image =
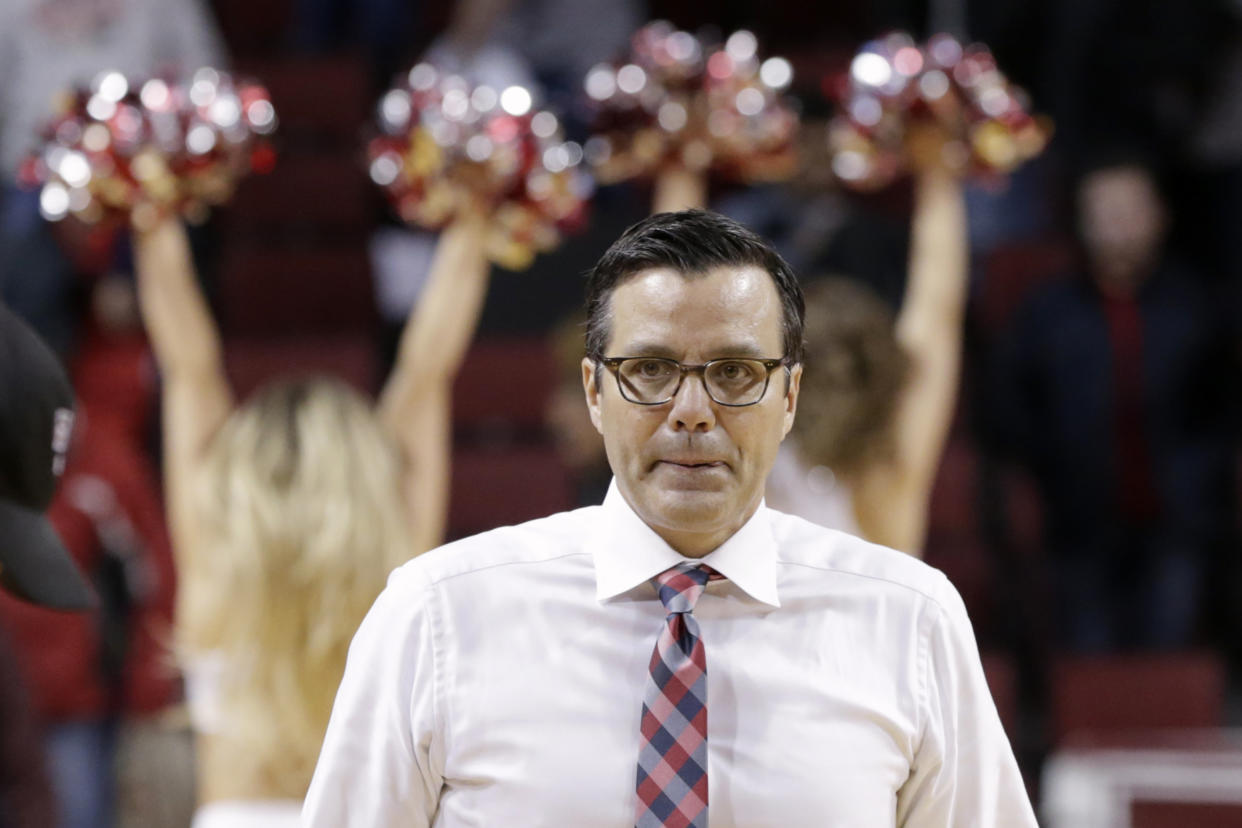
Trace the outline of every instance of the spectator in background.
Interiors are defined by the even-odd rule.
[[[1194,641],[1206,575],[1214,548],[1227,536],[1232,512],[1232,434],[1228,394],[1237,382],[1218,314],[1195,275],[1166,254],[1163,243],[1168,216],[1149,165],[1121,158],[1088,171],[1077,184],[1079,228],[1084,257],[1081,275],[1050,286],[1028,300],[998,352],[992,413],[995,435],[1034,473],[1046,507],[1046,534],[1061,645],[1077,651],[1186,647]]]
[[[170,706],[178,697],[176,678],[165,647],[170,632],[174,589],[172,564],[155,475],[142,440],[154,388],[143,342],[91,331],[74,363],[72,373],[78,394],[78,426],[62,482],[49,510],[50,520],[78,564],[95,586],[99,605],[89,613],[64,614],[0,598],[0,624],[11,632],[18,660],[31,684],[33,706],[46,726],[46,749],[60,817],[56,825],[104,828],[115,823],[117,781],[114,767],[118,744],[137,722]]]
[[[74,339],[76,318],[71,306],[73,268],[59,248],[49,226],[39,218],[38,192],[19,191],[14,184],[20,160],[37,144],[38,131],[54,111],[57,94],[76,85],[87,85],[102,70],[115,69],[135,78],[163,72],[185,74],[205,65],[222,66],[225,53],[210,15],[198,0],[0,0],[0,203],[0,293],[16,312],[31,322],[59,354],[67,353]]]

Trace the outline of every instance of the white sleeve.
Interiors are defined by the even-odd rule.
[[[923,676],[921,692],[922,731],[909,778],[897,794],[897,825],[906,828],[944,828],[948,826],[977,826],[981,828],[1036,828],[1037,824],[1020,772],[985,680],[973,632],[965,609],[957,590],[945,578],[943,587],[928,605],[927,633],[920,668]]]
[[[437,808],[443,773],[443,740],[436,686],[437,646],[432,619],[432,587],[416,572],[406,568],[396,571],[361,625],[350,647],[344,676],[336,698],[319,760],[302,810],[303,828],[382,828],[390,826],[429,827]]]

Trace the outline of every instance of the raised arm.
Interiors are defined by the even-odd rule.
[[[697,172],[676,164],[665,169],[658,174],[654,183],[653,204],[652,213],[669,212],[695,208],[707,208],[707,176],[705,172]]]
[[[937,144],[924,150],[916,185],[907,289],[896,325],[896,337],[911,359],[911,373],[894,415],[895,463],[867,474],[855,493],[855,506],[861,527],[868,538],[919,556],[926,540],[927,515],[931,490],[951,423],[959,384],[963,320],[968,281],[967,220],[959,177],[940,163],[938,135],[924,138]]]
[[[450,403],[452,383],[474,333],[484,299],[490,267],[485,254],[487,216],[478,210],[467,210],[441,233],[426,286],[412,312],[400,341],[395,367],[379,400],[379,417],[399,442],[407,462],[405,490],[416,552],[439,545],[447,520],[451,443]]]
[[[232,397],[224,371],[220,338],[196,279],[185,229],[177,219],[166,219],[150,230],[133,232],[140,310],[162,377],[163,436],[166,498],[170,530],[178,559],[182,563],[196,534],[191,526],[194,516],[187,485],[190,471],[200,462],[209,443],[232,410]]]

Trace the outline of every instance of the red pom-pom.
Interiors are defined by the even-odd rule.
[[[587,144],[587,156],[600,180],[610,182],[653,176],[670,164],[698,171],[708,170],[742,181],[778,180],[792,176],[796,165],[795,142],[799,119],[796,110],[784,93],[792,79],[792,67],[783,57],[760,59],[755,38],[749,31],[737,31],[722,45],[709,45],[663,21],[649,24],[635,33],[628,61],[618,64],[601,63],[588,71],[584,87],[596,110],[592,137]]]
[[[443,74],[429,64],[419,63],[379,103],[380,135],[369,142],[370,176],[385,192],[405,222],[429,229],[443,228],[467,204],[479,205],[493,216],[487,252],[492,260],[509,269],[525,269],[537,253],[555,248],[565,233],[581,228],[593,185],[582,165],[583,151],[578,144],[564,140],[558,119],[551,112],[535,110],[531,91],[516,85],[499,91],[486,86],[472,86],[460,77]]]
[[[139,226],[149,226],[164,215],[177,214],[192,221],[204,220],[211,206],[223,203],[232,195],[237,180],[251,169],[271,168],[271,149],[262,138],[276,129],[276,115],[266,91],[254,82],[234,82],[227,74],[205,67],[184,87],[157,77],[138,83],[113,70],[100,73],[88,88],[65,93],[59,114],[43,129],[43,146],[24,161],[18,176],[25,186],[41,187],[41,211],[49,221],[72,215],[91,224],[108,218],[128,220]]]
[[[860,189],[873,189],[886,185],[910,167],[912,159],[908,136],[916,122],[932,123],[950,139],[943,147],[945,165],[965,167],[982,176],[1005,175],[1043,150],[1050,132],[1048,121],[1031,116],[1025,92],[1008,82],[987,47],[977,43],[965,48],[950,35],[938,34],[921,47],[906,33],[895,32],[865,44],[852,61],[847,75],[825,81],[825,87],[835,89],[843,111],[830,125],[829,140],[833,150],[833,171],[845,184]]]

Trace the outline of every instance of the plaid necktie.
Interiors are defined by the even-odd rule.
[[[636,828],[706,828],[708,821],[706,658],[698,624],[692,612],[708,581],[724,577],[707,566],[683,563],[658,575],[653,581],[668,613],[650,661],[650,679],[646,684],[641,723],[641,734],[636,783]]]

